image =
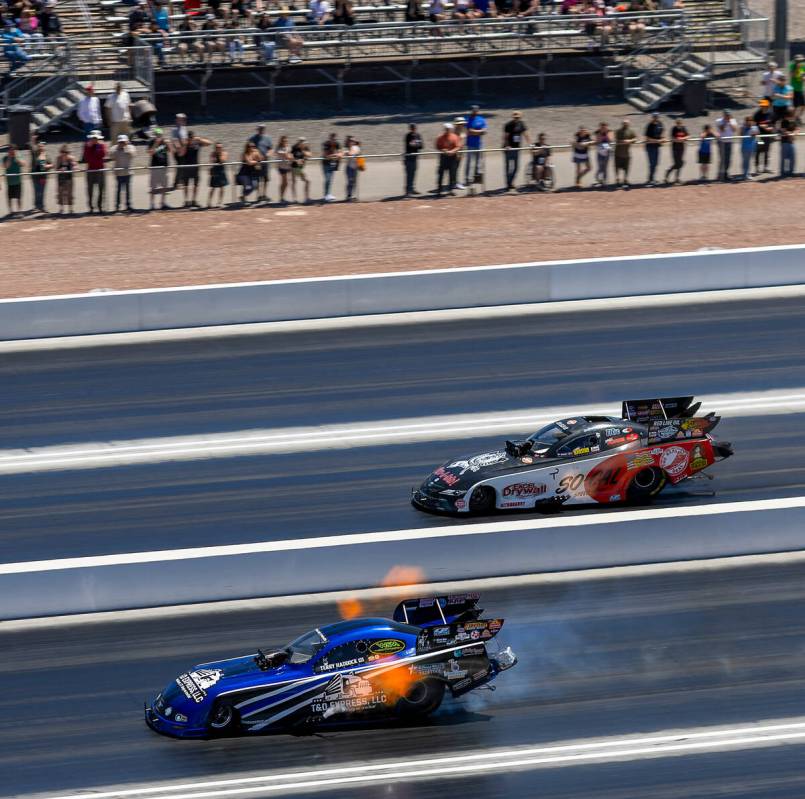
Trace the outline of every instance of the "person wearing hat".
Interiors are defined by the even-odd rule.
[[[103,213],[105,186],[105,175],[104,170],[108,152],[100,130],[93,130],[88,135],[83,149],[82,160],[87,166],[86,181],[88,204],[90,215],[95,210],[94,199],[97,194],[97,213]]]
[[[793,89],[793,105],[797,122],[801,124],[802,110],[805,105],[805,94],[803,88],[803,80],[805,80],[805,57],[801,54],[796,54],[789,67],[790,78],[790,82]]]
[[[442,195],[444,177],[448,176],[448,194],[453,196],[456,185],[456,180],[458,168],[458,154],[461,147],[461,140],[455,132],[455,126],[451,123],[443,123],[443,132],[436,140],[435,145],[440,154],[437,175],[437,197]]]
[[[769,164],[769,153],[776,134],[773,117],[770,108],[772,103],[764,98],[759,101],[759,107],[753,116],[753,120],[759,131],[755,153],[755,174],[770,173]]]
[[[125,195],[126,211],[132,211],[131,196],[131,183],[132,169],[136,152],[134,145],[130,143],[128,135],[119,133],[116,140],[116,146],[112,154],[112,159],[114,166],[114,173],[116,181],[115,212],[120,209],[122,195]]]
[[[484,137],[487,131],[487,123],[485,119],[480,113],[479,105],[472,105],[466,124],[466,148],[467,154],[465,166],[465,182],[467,186],[481,182],[483,173],[483,145]]]
[[[85,93],[78,105],[76,113],[83,126],[85,136],[88,136],[91,131],[102,127],[103,118],[102,117],[100,101],[94,93],[94,85],[88,84],[85,88]]]
[[[763,73],[761,79],[761,84],[763,88],[763,97],[771,101],[778,78],[784,75],[779,69],[777,62],[772,60],[767,63],[767,68]]]

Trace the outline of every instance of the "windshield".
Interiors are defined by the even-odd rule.
[[[301,636],[290,643],[285,649],[289,656],[289,663],[296,664],[304,663],[310,660],[327,641],[325,637],[318,628]]]
[[[527,439],[531,441],[536,445],[540,445],[544,447],[551,447],[559,441],[568,436],[570,431],[567,425],[558,422],[547,425]],[[535,452],[539,447],[535,446]]]

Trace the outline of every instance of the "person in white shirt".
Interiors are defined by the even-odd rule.
[[[761,80],[763,88],[763,96],[767,99],[771,100],[778,80],[784,74],[779,70],[777,62],[771,60],[767,66],[767,70],[763,72]]]
[[[131,201],[131,179],[133,162],[136,155],[136,148],[131,144],[127,135],[121,133],[117,138],[116,148],[112,152],[112,160],[114,164],[114,172],[116,180],[116,190],[115,211],[119,211],[121,204],[121,199],[125,198],[126,211],[133,211]]]
[[[117,140],[119,136],[124,135],[128,136],[130,132],[131,115],[130,110],[131,100],[128,92],[123,88],[121,83],[116,83],[114,92],[110,94],[105,103],[106,110],[110,129],[110,139]]]
[[[86,94],[79,103],[76,112],[79,119],[83,123],[85,137],[92,131],[102,127],[103,120],[101,110],[100,101],[94,93],[94,86],[90,84],[85,87]]]
[[[175,125],[171,131],[171,138],[175,145],[182,141],[187,140],[188,136],[187,117],[185,113],[177,113],[175,117]]]
[[[309,14],[308,18],[311,23],[318,25],[323,25],[331,20],[332,16],[330,3],[326,0],[311,0],[309,6]]]
[[[730,178],[729,172],[732,158],[733,141],[737,134],[738,126],[736,121],[731,115],[729,111],[724,110],[723,114],[716,122],[716,132],[718,137],[720,158],[719,169],[719,178],[727,182]]]

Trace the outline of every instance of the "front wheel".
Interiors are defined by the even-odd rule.
[[[471,513],[480,514],[489,512],[495,507],[495,490],[489,486],[478,486],[472,492],[469,498],[469,502],[468,506]]]
[[[632,480],[628,488],[627,495],[627,501],[632,504],[646,504],[659,494],[664,487],[667,479],[664,471],[656,467],[649,467],[638,472]]]
[[[238,711],[230,704],[221,701],[214,707],[208,719],[208,726],[211,734],[217,736],[233,734],[238,730],[240,721]]]
[[[422,718],[437,710],[441,703],[444,695],[445,687],[444,683],[438,680],[430,679],[424,679],[416,682],[410,687],[404,697],[399,700],[396,707],[396,712],[399,717],[406,718]]]

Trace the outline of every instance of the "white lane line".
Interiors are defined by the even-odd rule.
[[[412,542],[430,539],[504,533],[518,533],[529,534],[539,530],[636,522],[750,512],[769,513],[780,510],[805,508],[805,496],[666,508],[652,508],[593,516],[585,515],[543,519],[510,520],[498,522],[337,535],[168,550],[162,550],[0,564],[0,575],[171,561],[296,550],[302,550],[395,542]],[[767,518],[766,523],[775,523]]]
[[[660,757],[731,748],[754,748],[805,739],[805,722],[781,720],[777,723],[760,723],[734,728],[713,728],[671,731],[662,734],[576,742],[544,746],[521,747],[450,754],[411,761],[397,760],[293,772],[271,773],[247,777],[186,783],[178,783],[86,792],[62,796],[58,799],[118,799],[123,797],[158,796],[168,799],[203,799],[207,797],[239,795],[337,786],[377,780],[401,780],[469,774],[489,768],[490,760],[499,772],[502,768],[555,767],[593,760],[634,759],[640,757]]]
[[[0,474],[11,474],[217,458],[225,458],[249,455],[281,454],[432,441],[444,441],[498,434],[527,434],[556,419],[583,413],[594,415],[620,415],[620,400],[615,400],[594,408],[583,408],[579,405],[400,419],[358,423],[290,428],[244,430],[225,434],[151,438],[128,441],[94,442],[75,445],[57,445],[26,449],[0,450]],[[727,417],[744,417],[805,412],[805,388],[702,396],[703,411],[713,410]]]

